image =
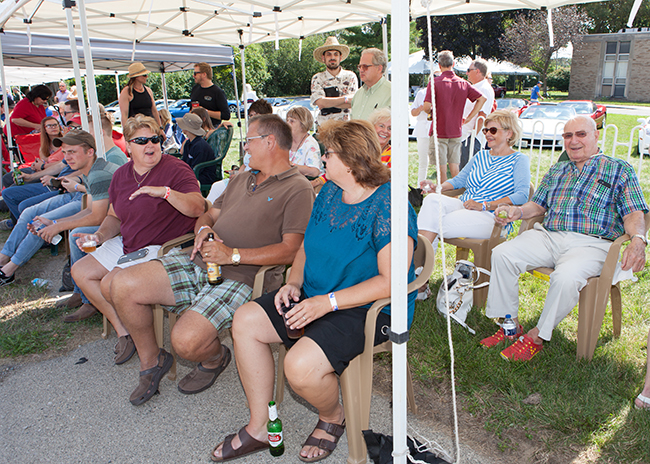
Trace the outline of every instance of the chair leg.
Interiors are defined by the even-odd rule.
[[[361,360],[359,355],[350,362],[340,377],[341,388],[345,413],[349,453],[347,463],[350,464],[363,464],[367,462],[367,450],[364,438],[362,432],[361,403],[363,399],[361,389],[360,366]]]
[[[168,375],[168,378],[173,381],[176,380],[177,374],[176,367],[177,369],[177,365],[176,358],[177,360],[177,355],[174,349],[173,344],[170,343],[170,352],[173,357],[173,363]],[[177,317],[177,313],[170,312],[168,316],[169,322],[169,326],[170,338],[171,336],[172,330],[176,322]]]
[[[468,260],[469,256],[469,251],[471,251],[467,248],[457,247],[456,250],[456,260]]]
[[[163,308],[159,305],[155,305],[153,311],[153,319],[154,331],[157,343],[159,348],[164,348],[164,317]]]
[[[281,404],[283,400],[284,396],[285,377],[284,374],[284,361],[286,354],[286,347],[282,342],[279,347],[278,360],[277,365],[276,384],[275,401],[277,405]]]
[[[103,331],[101,335],[102,339],[107,339],[110,334],[112,325],[110,323],[106,317],[107,316],[103,316]]]
[[[593,353],[589,356],[588,354],[592,329],[593,314],[595,309],[596,291],[597,284],[595,278],[589,278],[585,287],[580,291],[579,304],[578,322],[577,339],[577,359],[584,358],[591,360]]]
[[[611,286],[611,305],[613,324],[613,337],[618,338],[621,332],[622,310],[621,294],[619,284]]]

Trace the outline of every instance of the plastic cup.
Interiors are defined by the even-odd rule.
[[[82,251],[86,253],[90,253],[95,251],[97,245],[96,241],[92,240],[89,240],[82,244]]]
[[[281,309],[286,330],[287,330],[287,336],[291,339],[297,339],[301,337],[304,333],[304,327],[299,329],[291,329],[285,314],[290,311],[296,304],[296,302],[291,301],[288,308],[282,303]]]

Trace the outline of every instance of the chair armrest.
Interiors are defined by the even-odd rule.
[[[616,270],[617,264],[619,260],[620,252],[623,243],[628,242],[632,238],[627,234],[623,234],[614,241],[609,250],[602,268],[600,275],[600,279],[604,281],[606,288],[610,287]]]
[[[203,162],[198,164],[193,168],[194,172],[198,179],[199,174],[202,170],[206,168],[214,165],[221,164],[221,160],[214,159],[209,161]]]
[[[253,290],[252,294],[253,298],[257,298],[262,295],[263,287],[264,283],[265,275],[267,271],[274,268],[279,265],[265,265],[261,266],[255,276]]]
[[[521,223],[519,230],[519,234],[527,230],[532,229],[534,224],[537,223],[542,223],[544,218],[544,215],[539,215],[541,216],[536,216],[531,218],[522,220]]]
[[[158,252],[158,257],[161,257],[168,253],[171,249],[180,246],[185,243],[189,241],[194,239],[194,233],[189,233],[166,242],[162,245]]]

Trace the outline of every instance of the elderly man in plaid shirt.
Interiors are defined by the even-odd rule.
[[[502,224],[545,214],[543,225],[538,224],[514,239],[500,245],[493,250],[491,262],[492,270],[485,316],[502,319],[506,314],[512,315],[517,327],[517,341],[500,353],[505,360],[529,360],[542,349],[544,341],[550,341],[553,329],[565,318],[578,302],[580,290],[586,285],[588,278],[599,275],[613,240],[627,232],[633,239],[622,254],[622,270],[632,269],[636,273],[645,266],[645,248],[647,244],[645,233],[644,214],[648,209],[635,172],[627,162],[603,155],[597,145],[599,134],[594,121],[586,116],[579,116],[567,122],[563,133],[564,145],[570,160],[553,165],[530,201],[521,206],[501,206],[495,213],[495,220]],[[525,334],[518,320],[518,279],[520,274],[537,267],[554,267],[545,304],[537,325]],[[481,341],[484,347],[494,347],[506,338],[500,328],[494,335]],[[507,218],[502,219],[497,216],[501,210],[507,211]]]

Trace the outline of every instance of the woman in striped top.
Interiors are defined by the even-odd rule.
[[[528,200],[530,179],[529,157],[513,149],[514,144],[521,136],[521,130],[516,116],[511,112],[504,109],[491,113],[486,119],[483,131],[486,137],[489,150],[482,150],[473,157],[458,175],[441,184],[442,191],[465,188],[465,192],[458,198],[432,194],[424,199],[418,218],[418,232],[428,238],[436,248],[438,234],[442,231],[445,238],[454,238],[461,237],[479,239],[489,238],[494,225],[493,211],[501,204],[521,205]],[[435,185],[429,180],[424,180],[420,185],[425,192],[436,191]]]

